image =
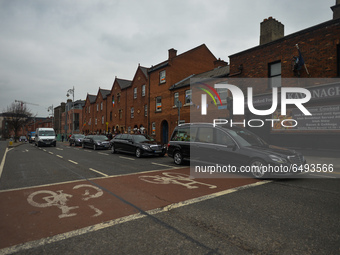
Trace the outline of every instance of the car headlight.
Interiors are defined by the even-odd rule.
[[[142,148],[145,150],[150,150],[150,147],[146,145],[142,145]]]
[[[97,145],[101,145],[101,142],[97,142]]]
[[[279,163],[287,163],[287,160],[281,157],[274,155],[269,155],[269,157],[270,157],[272,161]]]

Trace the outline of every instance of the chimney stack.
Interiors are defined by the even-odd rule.
[[[169,58],[168,59],[170,60],[175,57],[177,56],[177,50],[176,50],[173,48],[172,48],[168,50],[169,54]]]
[[[269,19],[264,19],[262,23],[261,21],[260,28],[260,45],[265,44],[270,42],[281,38],[284,37],[284,26],[282,23],[271,17],[267,18]]]
[[[338,19],[340,18],[340,0],[336,0],[336,5],[332,6],[331,8],[333,12],[333,20]]]

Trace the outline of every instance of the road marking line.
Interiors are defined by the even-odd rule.
[[[62,158],[64,157],[60,155],[56,155],[57,157]]]
[[[155,165],[168,167],[173,168],[175,167],[173,166],[162,164],[151,162],[151,164]]]
[[[242,186],[226,190],[208,195],[184,201],[177,203],[171,204],[162,208],[158,208],[147,211],[143,213],[139,213],[123,217],[113,220],[72,231],[45,238],[16,245],[0,250],[3,254],[10,254],[24,250],[35,248],[48,244],[53,243],[74,237],[93,232],[117,225],[127,222],[147,217],[149,215],[153,215],[164,212],[167,212],[174,209],[189,205],[208,200],[232,193],[237,191],[254,187],[272,182],[273,181],[261,181],[259,182]]]
[[[48,153],[53,155],[55,153],[51,152],[48,152]]]
[[[121,158],[131,160],[135,160],[135,159],[127,157],[122,156],[118,156]]]
[[[74,148],[74,150],[79,150],[79,148]]]
[[[3,171],[3,170],[5,162],[6,156],[6,155],[9,150],[10,149],[6,148],[5,152],[0,165],[0,179]]]
[[[79,164],[76,162],[71,160],[67,160],[70,162],[74,164]]]
[[[42,150],[46,152],[46,150],[44,149]]]
[[[91,152],[93,151],[87,150],[83,150],[87,152]]]
[[[99,154],[108,156],[110,154],[99,152],[97,153]]]
[[[59,150],[63,150],[64,149],[58,148],[55,149]]]
[[[90,168],[88,169],[94,172],[98,173],[106,177],[110,176],[99,171],[92,168]]]
[[[140,174],[153,173],[164,171],[169,171],[184,168],[186,167],[176,167],[172,169],[160,169],[148,171],[137,172],[124,174],[114,175],[110,175],[107,177],[97,177],[87,179],[92,181],[94,181],[93,180],[109,178],[114,178],[124,176],[131,176]],[[9,192],[13,191],[24,190],[28,188],[32,189],[35,188],[44,188],[64,184],[73,183],[77,183],[81,181],[82,180],[71,180],[73,181],[57,182],[59,183],[46,184],[33,186],[17,188],[4,190],[0,190],[0,193]]]

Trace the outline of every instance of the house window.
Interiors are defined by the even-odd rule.
[[[137,97],[137,88],[138,87],[134,88],[134,93],[133,98],[136,99]]]
[[[159,73],[160,83],[161,84],[166,82],[166,70],[164,70]]]
[[[148,116],[147,115],[148,108],[147,105],[144,105],[144,116]]]
[[[117,94],[117,100],[119,104],[120,101],[120,93]]]
[[[90,117],[88,125],[91,125],[91,119]]]
[[[179,97],[179,93],[177,92],[175,93],[174,94],[174,106],[178,107]]]
[[[131,107],[131,118],[134,118],[134,107]]]
[[[110,113],[110,121],[112,121],[112,110]]]
[[[157,97],[156,100],[156,111],[159,112],[163,109],[162,108],[161,97]]]
[[[192,100],[192,90],[186,90],[185,93],[185,104],[191,104]]]
[[[142,97],[144,97],[146,93],[146,85],[142,85]]]
[[[104,116],[102,116],[102,124],[104,124]]]
[[[97,118],[95,118],[95,125],[97,125]]]
[[[120,108],[119,113],[119,119],[122,119],[122,110]]]
[[[152,130],[151,132],[154,136],[156,133],[156,124],[154,121],[152,124]]]
[[[97,104],[97,113],[99,110],[99,104]]]
[[[101,102],[101,110],[103,110],[103,102]]]
[[[281,87],[281,62],[277,62],[273,63],[270,63],[269,66],[269,86],[270,88],[277,87]]]
[[[90,109],[91,109],[89,105],[88,110],[89,114],[90,113]]]

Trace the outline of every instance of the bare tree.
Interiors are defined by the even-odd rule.
[[[27,108],[26,104],[18,103],[13,103],[8,107],[7,108],[7,112],[3,114],[5,117],[5,119],[8,124],[8,128],[10,131],[14,131],[15,137],[15,142],[17,139],[19,130],[24,127],[25,123],[26,125],[29,120],[29,116],[30,118],[33,114]]]

